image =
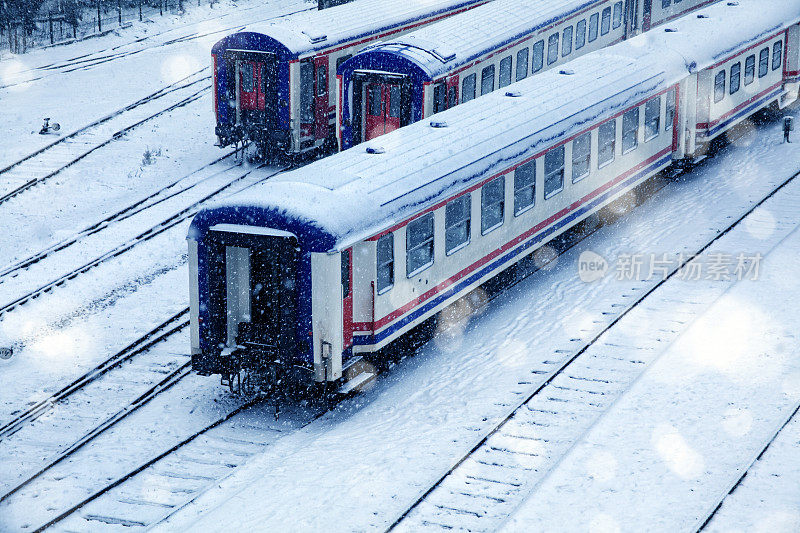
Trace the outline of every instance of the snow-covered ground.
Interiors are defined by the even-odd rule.
[[[245,412],[244,420],[258,419],[270,436],[262,448],[197,492],[174,500],[180,505],[162,525],[164,530],[383,530],[540,383],[544,374],[581,349],[656,281],[646,275],[620,281],[612,272],[594,283],[583,283],[576,274],[579,254],[591,250],[613,263],[625,254],[688,253],[700,248],[800,167],[800,147],[780,144],[779,124],[745,124],[734,143],[677,182],[670,182],[631,214],[601,229],[543,269],[478,310],[469,321],[453,324],[415,354],[379,378],[371,390],[344,402],[317,420],[297,405],[273,425],[269,410]],[[632,531],[689,529],[705,514],[798,399],[800,367],[796,346],[798,284],[796,276],[800,238],[796,232],[799,184],[792,184],[715,245],[715,251],[764,255],[760,280],[736,282],[670,281],[590,349],[629,358],[647,350],[631,386],[573,425],[562,419],[564,444],[515,498],[513,515],[488,522],[486,529]],[[214,143],[209,94],[144,124],[50,179],[1,205],[0,269],[73,235],[187,175],[174,190],[197,183],[190,191],[164,201],[0,281],[0,306],[117,247],[224,184],[229,174],[246,173],[250,168],[223,166],[195,173],[222,155]],[[185,18],[140,25],[102,38],[0,60],[0,117],[7,129],[0,151],[0,169],[54,140],[35,133],[46,115],[71,132],[193,73],[204,77],[211,45],[221,36],[251,23],[310,7],[299,0],[223,4]],[[29,404],[47,396],[188,304],[183,223],[0,317],[0,337],[22,346],[10,360],[0,360],[0,426]],[[120,476],[172,446],[234,404],[215,379],[192,376],[56,470],[33,489],[0,503],[0,531],[33,526],[91,491],[97,483]],[[798,529],[797,421],[790,423],[708,525],[712,531]],[[16,465],[37,454],[34,448],[13,459],[0,457],[0,486],[10,486],[24,477]],[[184,331],[167,344],[177,360],[185,360],[189,342]],[[243,187],[274,170],[260,169],[239,184]]]

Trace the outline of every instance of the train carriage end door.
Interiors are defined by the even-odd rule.
[[[653,0],[641,0],[643,3],[643,9],[642,22],[641,26],[642,28],[642,32],[646,32],[650,30],[651,25],[652,7]]]
[[[352,346],[353,342],[353,298],[352,289],[353,279],[352,256],[352,248],[341,251],[341,280],[343,304],[343,348],[346,349]]]
[[[314,97],[314,114],[315,128],[314,135],[317,140],[327,138],[329,131],[329,102],[330,98],[329,91],[329,60],[328,55],[314,58],[315,70]]]
[[[448,77],[447,82],[447,109],[454,107],[458,104],[459,100],[459,75]]]
[[[365,140],[369,140],[398,129],[401,125],[402,95],[401,86],[397,84],[381,83],[367,83],[366,87]]]

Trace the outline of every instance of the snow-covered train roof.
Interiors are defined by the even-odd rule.
[[[356,0],[356,1],[322,10],[312,10],[300,12],[265,24],[252,24],[247,31],[239,33],[254,36],[248,41],[256,51],[261,43],[257,36],[267,36],[279,42],[294,56],[317,50],[321,50],[369,36],[384,28],[404,25],[442,13],[483,3],[487,0],[405,0],[398,2],[388,2],[384,0]],[[233,36],[229,36],[217,43],[214,49],[227,48],[226,44]],[[234,39],[238,46],[241,39]]]
[[[739,5],[707,10],[708,19],[703,19],[703,34],[689,37],[685,33],[697,23],[690,19],[671,25],[677,32],[663,33],[664,37],[641,36],[631,41],[575,59],[565,69],[548,71],[438,114],[435,119],[448,123],[446,128],[433,128],[427,120],[394,131],[375,140],[269,180],[200,213],[193,222],[190,237],[198,238],[215,224],[228,223],[262,226],[293,232],[310,251],[327,251],[341,248],[378,233],[529,156],[544,149],[595,121],[598,116],[608,116],[684,78],[692,64],[710,64],[727,52],[779,27],[800,21],[800,0],[784,0],[779,7],[766,0],[740,0]],[[379,153],[368,153],[366,148],[380,147]],[[725,30],[735,22],[739,31]]]
[[[563,19],[593,6],[608,2],[608,0],[495,0],[490,3],[399,37],[370,46],[360,53],[375,49],[405,57],[420,66],[431,79],[435,78],[457,67],[468,63],[506,44],[546,28]]]

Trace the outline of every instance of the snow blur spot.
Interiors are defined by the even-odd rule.
[[[65,366],[73,365],[77,353],[86,353],[91,347],[91,339],[85,332],[78,328],[72,328],[67,330],[50,331],[35,339],[29,346],[31,354],[30,359],[36,361],[41,367],[45,367],[52,371],[59,362]]]
[[[3,63],[0,67],[0,86],[7,85],[11,85],[19,82],[22,75],[27,68],[23,62],[17,59],[3,61]],[[7,89],[15,92],[25,90],[25,84],[22,84],[10,87]]]
[[[757,133],[755,125],[751,119],[747,118],[740,123],[736,128],[736,130],[729,135],[729,140],[731,144],[737,147],[744,148],[750,147],[757,138]]]
[[[783,392],[793,401],[800,401],[800,373],[794,372],[794,373],[787,375],[784,379],[782,387]]]
[[[530,345],[516,338],[506,338],[496,352],[499,360],[504,367],[509,368],[523,368],[528,366],[529,357],[535,352]]]
[[[599,513],[594,516],[590,522],[588,529],[589,533],[619,533],[621,529],[616,519],[612,516],[606,513]]]
[[[735,408],[730,408],[724,413],[723,417],[722,426],[725,432],[732,436],[739,437],[747,435],[752,430],[753,416],[747,409]]]
[[[484,312],[488,301],[488,297],[483,289],[477,288],[468,294],[452,303],[441,312],[438,318],[437,327],[434,337],[434,341],[439,349],[451,353],[461,348],[465,332],[471,318],[476,317]]]
[[[653,430],[652,440],[655,450],[670,470],[683,479],[697,479],[702,472],[704,465],[703,457],[688,444],[683,436],[672,426],[661,424]]]
[[[617,459],[608,451],[602,450],[593,453],[586,461],[587,474],[591,478],[602,483],[610,481],[616,477],[618,465]]]
[[[163,81],[169,83],[174,83],[190,75],[203,67],[195,57],[184,55],[176,55],[165,59],[162,64],[161,73]]]
[[[536,267],[543,270],[550,270],[557,266],[559,257],[557,252],[552,246],[544,245],[534,252],[533,257]]]
[[[800,530],[800,513],[795,510],[777,510],[768,516],[760,520],[755,526],[754,531],[758,533],[795,533]]]
[[[773,214],[766,209],[761,208],[750,214],[744,222],[744,226],[747,232],[756,239],[763,240],[767,239],[775,232],[776,226],[776,220]]]

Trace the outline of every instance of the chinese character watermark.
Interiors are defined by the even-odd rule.
[[[761,254],[709,252],[704,254],[630,253],[620,254],[612,265],[603,257],[595,252],[585,251],[580,256],[578,263],[578,272],[581,280],[588,283],[601,279],[610,271],[615,273],[616,279],[620,281],[641,280],[664,280],[671,276],[681,280],[694,281],[742,281],[746,280],[757,281],[760,276],[763,257]]]

